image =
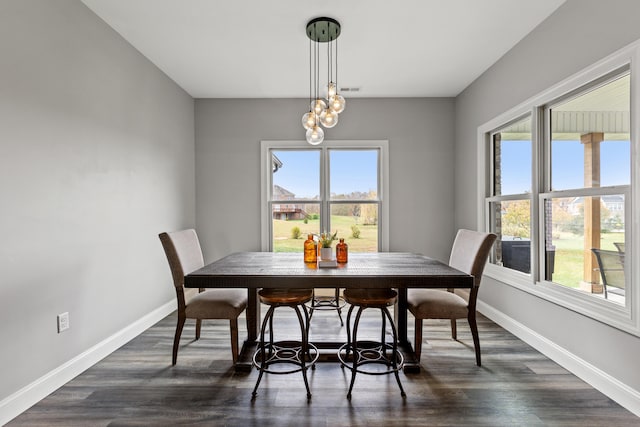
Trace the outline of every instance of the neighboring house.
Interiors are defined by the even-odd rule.
[[[611,215],[612,216],[620,216],[624,214],[624,197],[621,195],[606,195],[600,197],[602,205],[604,205]],[[576,197],[569,203],[567,207],[567,211],[572,215],[577,215],[581,214],[584,204],[584,197]]]
[[[304,219],[307,215],[302,204],[273,204],[272,210],[273,219],[286,220],[297,220]],[[295,200],[295,194],[278,185],[273,185],[273,200]]]

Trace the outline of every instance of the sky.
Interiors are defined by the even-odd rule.
[[[366,192],[377,189],[377,160],[378,152],[374,150],[330,150],[331,192],[337,194],[348,194],[355,191]],[[276,150],[275,154],[284,164],[274,175],[274,183],[294,193],[297,198],[312,198],[319,194],[319,186],[320,150]],[[529,141],[518,141],[502,140],[502,194],[521,194],[531,191],[531,145]],[[553,190],[583,188],[583,164],[584,160],[583,147],[580,141],[563,140],[552,142],[552,182]],[[630,184],[630,141],[603,141],[601,145],[601,186],[626,185]]]
[[[378,150],[330,150],[330,192],[337,194],[348,194],[355,191],[367,192],[371,190],[377,191],[377,168]],[[295,194],[297,198],[312,198],[319,194],[320,150],[277,150],[273,153],[280,159],[283,165],[273,176],[273,183],[282,187]]]
[[[529,141],[516,141],[502,140],[502,194],[519,194],[531,191],[531,145]],[[553,190],[561,190],[582,188],[584,184],[583,162],[584,162],[583,146],[580,141],[562,140],[552,142],[552,184]],[[630,141],[603,141],[601,145],[601,186],[624,185],[630,185]]]

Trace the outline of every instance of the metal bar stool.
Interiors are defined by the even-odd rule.
[[[404,362],[402,354],[398,351],[397,334],[395,325],[387,307],[394,305],[397,299],[397,291],[390,289],[353,289],[347,288],[343,293],[345,301],[351,305],[347,315],[347,343],[343,344],[338,351],[338,356],[342,367],[346,367],[352,371],[351,380],[347,398],[351,400],[351,395],[357,373],[372,375],[379,375],[394,374],[400,389],[402,398],[406,395],[400,380],[398,372],[402,369]],[[381,338],[380,342],[362,340],[358,341],[357,336],[360,317],[366,308],[375,308],[380,310],[382,319]],[[387,318],[390,325],[393,339],[391,343],[386,342],[386,322]],[[358,307],[352,332],[351,329],[351,317],[354,307]],[[381,364],[387,367],[383,370],[375,370],[366,365]]]
[[[309,314],[305,304],[311,300],[313,293],[312,289],[265,289],[259,290],[258,295],[261,303],[270,305],[262,324],[259,346],[253,357],[253,364],[260,372],[252,394],[252,399],[256,397],[260,382],[264,373],[277,374],[288,374],[301,371],[307,392],[307,399],[312,398],[307,377],[307,371],[309,367],[315,370],[315,364],[318,359],[319,353],[316,347],[308,342],[309,330]],[[301,341],[274,341],[273,320],[274,312],[277,307],[290,307],[296,312],[301,330]],[[285,369],[279,370],[270,368],[277,364],[287,364],[294,365],[294,369]],[[267,321],[269,325],[269,341],[265,343],[265,332],[267,328]],[[304,317],[303,317],[299,307],[303,309]]]
[[[342,327],[344,324],[342,317],[342,308],[346,305],[344,298],[340,296],[340,288],[335,288],[334,295],[330,296],[321,295],[317,295],[315,288],[313,291],[313,295],[311,300],[309,304],[309,316],[311,320],[314,310],[336,310],[338,314],[340,321]]]

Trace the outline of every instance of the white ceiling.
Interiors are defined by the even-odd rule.
[[[309,96],[309,41],[305,33],[306,23],[317,16],[330,16],[341,23],[342,33],[339,39],[339,87],[360,87],[359,94],[345,93],[346,97],[446,97],[457,95],[562,4],[564,0],[329,0],[314,2],[301,0],[81,0],[133,46],[195,98],[305,98]]]

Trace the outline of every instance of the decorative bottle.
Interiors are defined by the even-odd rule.
[[[336,246],[336,258],[338,263],[347,263],[348,261],[348,245],[344,242],[344,238],[339,238],[339,242]]]
[[[312,234],[308,234],[308,238],[304,243],[304,263],[313,263],[317,262],[317,246]]]

